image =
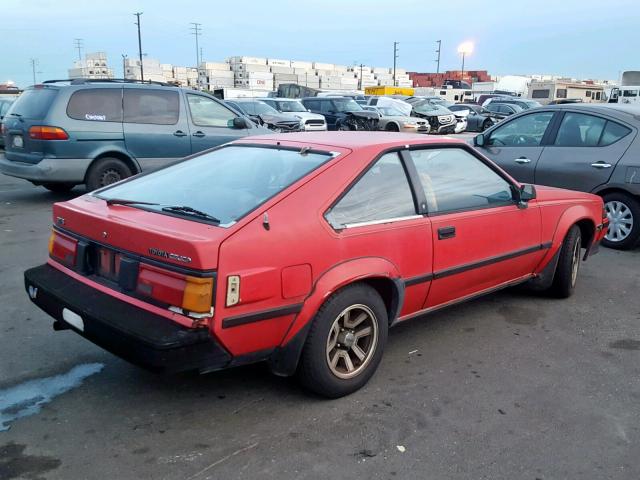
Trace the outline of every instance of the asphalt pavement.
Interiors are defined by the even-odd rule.
[[[379,370],[364,389],[345,398],[329,401],[306,394],[291,380],[272,376],[262,364],[205,375],[156,376],[122,361],[71,332],[53,332],[51,319],[29,301],[23,285],[23,270],[45,262],[52,204],[82,193],[78,187],[69,195],[57,195],[18,179],[0,177],[0,479],[198,479],[348,479],[640,479],[640,251],[620,252],[604,249],[583,265],[575,295],[567,300],[554,300],[518,290],[504,291],[403,324],[393,329]]]

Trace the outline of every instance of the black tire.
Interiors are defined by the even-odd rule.
[[[321,307],[315,316],[303,349],[297,371],[297,378],[303,387],[319,395],[330,398],[338,398],[354,392],[366,384],[376,370],[381,360],[388,333],[388,316],[385,305],[380,296],[373,288],[363,284],[354,284],[343,289],[330,297]],[[349,378],[340,378],[329,365],[331,352],[337,355],[339,350],[344,351],[346,355],[353,355],[354,350],[341,344],[340,336],[334,337],[334,349],[329,351],[331,338],[336,331],[341,335],[362,331],[368,325],[370,325],[371,337],[356,338],[355,345],[366,355],[361,364],[352,363],[353,372],[349,374],[346,362],[342,360],[344,375],[354,375]],[[352,330],[345,331],[334,330],[334,324],[339,324],[339,320],[346,318],[340,315],[348,309],[357,310],[364,307],[373,313]],[[366,313],[363,308],[352,321],[356,320],[362,313]],[[337,370],[341,368],[337,363],[333,368]],[[359,345],[361,339],[368,343]],[[349,337],[344,337],[345,344]]]
[[[386,131],[393,132],[399,132],[400,130],[398,126],[394,123],[389,123],[386,127]]]
[[[483,132],[488,129],[488,128],[492,126],[492,122],[488,119],[482,123],[481,130],[481,132]]]
[[[608,212],[610,223],[609,231],[606,236],[602,241],[602,245],[613,249],[624,250],[631,249],[638,245],[640,238],[640,202],[633,196],[620,192],[613,192],[603,196],[603,200],[605,204],[605,208],[608,210],[610,206],[622,204],[630,215],[632,226],[627,236],[618,240],[615,234],[615,221],[611,215],[616,213],[609,211]],[[629,220],[629,215],[625,215],[626,219]]]
[[[116,158],[106,157],[93,162],[87,174],[86,179],[87,190],[91,191],[119,181],[132,175],[131,169],[121,160]]]
[[[569,230],[562,244],[553,282],[548,292],[553,296],[559,298],[568,298],[573,294],[575,287],[582,257],[581,245],[582,239],[580,228],[574,224]]]
[[[75,184],[65,183],[43,183],[42,186],[48,190],[55,193],[66,193],[70,191],[70,190],[74,188]]]
[[[346,124],[342,123],[338,125],[337,130],[340,131],[349,131],[352,129]]]

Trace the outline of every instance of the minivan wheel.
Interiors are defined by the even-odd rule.
[[[624,193],[616,192],[604,195],[605,211],[609,220],[609,228],[602,242],[603,245],[610,248],[624,250],[633,248],[637,245],[640,238],[640,202],[635,198]]]
[[[132,175],[130,168],[121,160],[116,158],[106,157],[95,161],[90,168],[86,178],[86,183],[88,191],[92,191],[97,189],[119,181]]]
[[[69,191],[74,188],[75,184],[71,183],[52,183],[46,182],[48,183],[42,183],[41,185],[48,190],[55,193],[65,193]]]
[[[560,298],[568,298],[573,294],[577,281],[581,259],[581,248],[582,244],[581,235],[581,230],[577,225],[573,225],[566,235],[561,247],[557,265],[552,285],[549,289],[549,293],[553,296]]]
[[[317,312],[305,343],[297,373],[298,380],[305,388],[325,397],[336,398],[352,393],[364,386],[374,373],[380,363],[387,337],[388,325],[388,316],[385,305],[380,296],[373,288],[363,284],[354,284],[343,289],[330,297]]]

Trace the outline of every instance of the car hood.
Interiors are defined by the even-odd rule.
[[[291,115],[295,117],[297,117],[303,120],[323,120],[326,118],[322,115],[309,112],[291,112],[286,115]]]
[[[359,118],[368,120],[371,119],[376,119],[376,120],[380,118],[378,114],[374,112],[366,111],[356,111],[352,112],[342,112],[348,116],[350,115]]]
[[[264,122],[270,124],[276,124],[282,122],[299,122],[300,119],[292,115],[288,114],[261,114],[257,116]]]

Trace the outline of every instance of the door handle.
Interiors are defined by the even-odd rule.
[[[527,164],[531,162],[532,161],[528,158],[523,156],[523,157],[516,158],[514,161],[519,164]]]
[[[183,137],[187,135],[187,134],[180,130],[178,130],[174,132],[173,135],[179,137]]]
[[[441,240],[450,238],[454,238],[456,235],[456,230],[454,226],[449,226],[445,227],[442,227],[438,229],[438,239]]]
[[[205,135],[202,131],[198,131],[192,134],[194,137],[198,137],[200,138],[205,136]]]
[[[602,161],[600,162],[596,162],[591,164],[591,167],[599,169],[604,169],[613,167],[612,166],[612,164],[603,162]]]

